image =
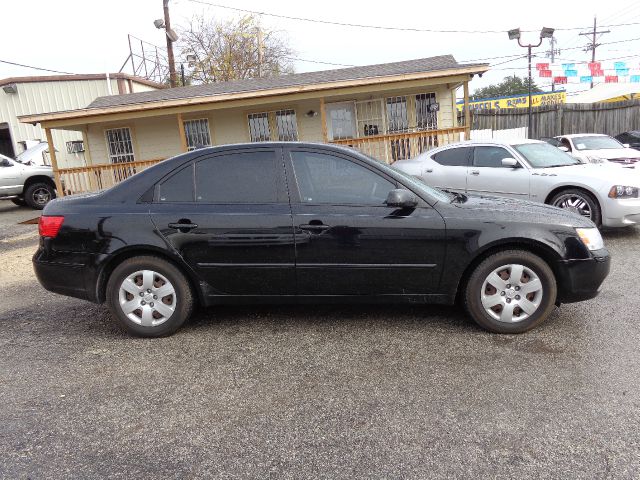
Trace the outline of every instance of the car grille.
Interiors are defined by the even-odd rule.
[[[609,159],[609,161],[618,163],[627,164],[632,164],[636,163],[640,161],[640,158],[615,158],[613,159]]]

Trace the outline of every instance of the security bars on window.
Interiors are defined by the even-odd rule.
[[[134,155],[130,129],[126,127],[124,128],[111,129],[105,131],[108,148],[110,163],[125,163],[134,161]]]
[[[282,141],[298,141],[297,124],[295,110],[289,109],[271,112],[263,112],[248,115],[248,119],[250,138],[252,142],[275,140]],[[272,136],[272,127],[275,127],[277,136]]]
[[[198,119],[196,120],[189,120],[184,122],[184,123],[188,152],[198,148],[211,145],[211,141],[208,120],[206,119]]]

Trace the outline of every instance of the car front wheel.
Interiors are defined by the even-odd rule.
[[[123,327],[133,335],[145,337],[158,337],[170,335],[182,326],[191,315],[194,304],[193,295],[188,280],[181,271],[172,264],[160,258],[148,256],[142,256],[126,260],[116,267],[109,278],[106,293],[107,304],[112,314]]]
[[[565,209],[582,216],[590,219],[599,227],[602,221],[601,210],[597,201],[591,194],[579,189],[568,189],[559,192],[551,199],[549,203],[554,206]]]
[[[496,253],[483,260],[470,275],[464,296],[466,309],[475,322],[487,330],[497,333],[523,333],[533,328],[550,316],[555,304],[557,295],[557,284],[552,270],[544,260],[528,251],[520,250],[509,250]]]

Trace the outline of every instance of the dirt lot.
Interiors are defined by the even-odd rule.
[[[191,324],[169,339],[147,340],[130,338],[113,325],[104,307],[47,293],[35,281],[29,260],[37,245],[37,226],[16,224],[35,216],[34,212],[0,201],[0,478],[363,478],[640,478],[640,286],[640,229],[607,232],[605,240],[613,256],[613,269],[598,299],[561,307],[545,325],[520,337],[492,335],[478,329],[455,307],[217,307],[200,312]]]

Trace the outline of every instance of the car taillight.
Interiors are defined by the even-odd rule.
[[[55,238],[57,235],[62,225],[64,220],[64,216],[41,216],[39,220],[39,232],[40,236],[44,237]]]

